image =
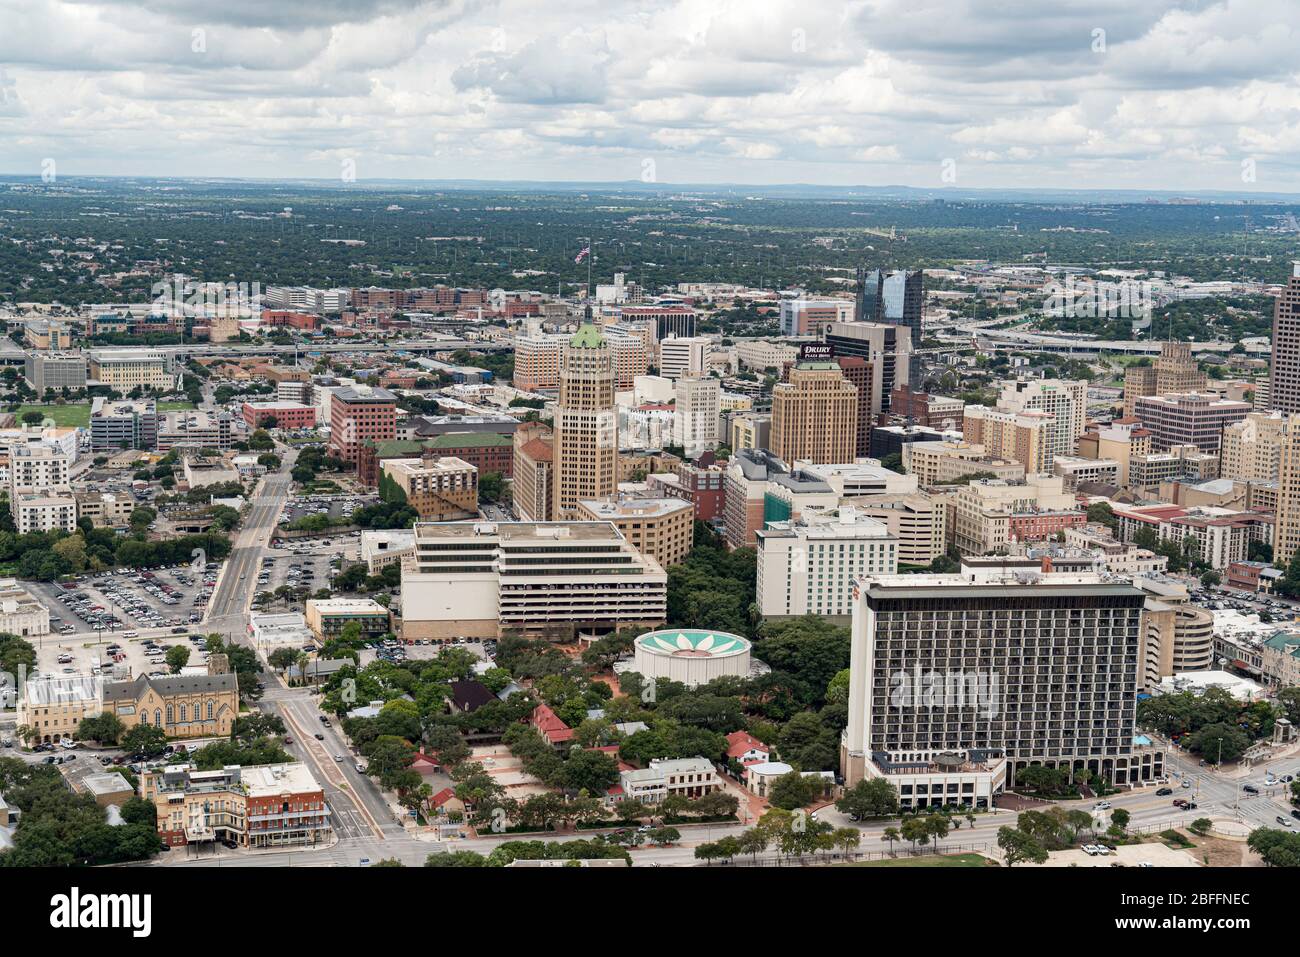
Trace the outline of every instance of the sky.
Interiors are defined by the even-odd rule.
[[[259,178],[511,180],[1079,188],[1300,192],[1300,0],[663,0],[0,0],[0,173]]]

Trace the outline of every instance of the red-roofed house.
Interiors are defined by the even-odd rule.
[[[554,747],[573,739],[574,731],[551,710],[546,704],[542,703],[535,708],[530,718],[530,724]]]
[[[727,735],[728,747],[727,755],[729,759],[734,760],[743,765],[757,762],[763,764],[770,760],[771,748],[767,745],[745,731],[739,730]]]
[[[429,801],[429,806],[432,812],[444,815],[455,812],[463,815],[465,811],[465,805],[455,794],[452,788],[444,788],[432,796]]]

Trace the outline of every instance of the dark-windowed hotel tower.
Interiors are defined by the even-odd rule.
[[[842,771],[849,786],[864,777],[887,777],[905,799],[914,798],[914,782],[927,781],[926,789],[951,788],[960,767],[986,768],[1005,759],[1005,788],[1014,788],[1016,774],[1032,763],[1059,769],[1076,779],[1091,772],[1119,785],[1146,779],[1162,771],[1159,755],[1134,747],[1136,699],[1143,655],[1143,593],[1123,578],[1086,574],[1018,574],[965,570],[955,575],[883,575],[860,583],[854,590],[849,718],[842,742]],[[925,676],[982,678],[984,694],[979,700],[940,700],[927,708],[898,693]],[[927,807],[926,797],[904,804]],[[931,796],[930,803],[960,803]]]

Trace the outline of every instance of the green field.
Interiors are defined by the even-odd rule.
[[[88,428],[90,417],[90,405],[69,403],[65,405],[22,405],[15,414],[18,426],[23,424],[23,417],[26,413],[35,412],[53,420],[57,427],[75,427]]]
[[[162,400],[157,402],[157,412],[180,411],[191,410],[195,408],[194,404],[185,400]]]
[[[972,852],[952,855],[934,855],[858,862],[839,866],[870,867],[988,867],[988,861],[982,856]]]

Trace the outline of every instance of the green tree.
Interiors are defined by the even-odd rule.
[[[165,661],[170,668],[173,674],[179,674],[182,669],[186,666],[189,660],[191,652],[189,646],[177,644],[167,650],[165,657]]]
[[[1008,867],[1024,862],[1041,864],[1048,860],[1048,852],[1038,841],[1024,832],[1015,828],[1004,826],[998,830],[997,844],[1004,854],[1004,859]]]
[[[891,782],[883,778],[864,778],[846,790],[836,804],[836,808],[852,820],[860,821],[897,815],[899,806],[897,790]]]

